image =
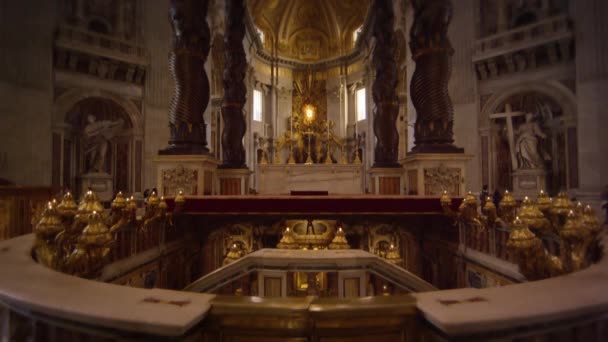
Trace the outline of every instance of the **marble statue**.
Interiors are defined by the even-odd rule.
[[[121,119],[114,121],[105,120],[97,121],[95,115],[88,115],[87,119],[88,123],[85,127],[84,132],[86,148],[85,151],[86,173],[104,172],[104,168],[107,150],[110,142],[113,137],[118,134],[124,123],[125,122]]]
[[[518,168],[521,169],[544,169],[544,160],[549,160],[551,159],[549,155],[540,151],[538,138],[545,139],[548,137],[543,133],[538,123],[538,122],[533,121],[533,113],[525,113],[525,123],[521,124],[515,133],[516,139],[515,146]]]

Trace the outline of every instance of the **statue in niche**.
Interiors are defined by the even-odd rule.
[[[108,147],[112,138],[118,134],[124,125],[124,120],[120,119],[113,121],[105,120],[97,121],[95,115],[88,115],[87,119],[89,123],[85,126],[84,133],[86,147],[85,150],[85,168],[87,173],[105,172],[104,168],[106,157]]]
[[[548,138],[542,131],[537,121],[533,121],[534,117],[532,113],[525,113],[525,122],[519,126],[515,133],[516,139],[515,146],[518,168],[521,169],[544,169],[544,161],[551,160],[551,157],[543,150],[539,148],[539,138],[544,139]]]

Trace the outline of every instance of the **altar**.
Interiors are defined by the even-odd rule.
[[[310,165],[304,164],[266,164],[257,166],[256,175],[258,193],[263,194],[288,194],[292,191],[326,191],[330,194],[360,194],[365,193],[363,167],[361,164],[317,164]]]

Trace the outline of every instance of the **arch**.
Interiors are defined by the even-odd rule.
[[[484,105],[481,111],[481,122],[485,123],[489,123],[489,115],[497,112],[498,107],[509,98],[520,93],[537,92],[550,98],[561,107],[564,115],[564,117],[575,117],[577,112],[576,98],[573,92],[561,83],[556,81],[554,82],[542,82],[513,86],[497,94],[492,95]]]
[[[538,10],[532,8],[528,8],[524,10],[513,16],[511,26],[512,28],[516,28],[532,24],[538,21],[539,15]]]
[[[307,27],[303,27],[293,31],[289,37],[288,36],[288,41],[291,43],[294,39],[301,35],[310,34],[318,34],[323,37],[324,40],[326,44],[330,44],[330,39],[329,35],[321,30],[314,28]]]
[[[99,34],[103,34],[107,35],[112,33],[112,26],[106,18],[98,16],[94,16],[89,19],[87,24],[87,28],[91,31]]]
[[[555,192],[565,189],[576,188],[578,183],[578,171],[577,156],[568,159],[564,150],[567,146],[566,141],[571,138],[576,140],[576,130],[571,134],[567,127],[576,127],[577,103],[573,92],[558,81],[550,82],[536,82],[526,83],[520,86],[514,85],[496,94],[492,95],[482,108],[480,114],[480,134],[488,136],[489,145],[498,142],[500,146],[488,147],[487,162],[487,174],[489,183],[492,187],[509,188],[513,189],[511,174],[515,171],[513,150],[514,146],[509,146],[504,133],[500,139],[492,129],[485,133],[487,129],[492,127],[490,115],[495,113],[504,112],[501,106],[511,99],[523,95],[524,99],[527,94],[544,97],[554,105],[560,108],[561,112],[559,119],[548,121],[547,129],[552,132],[542,146],[552,157],[546,167],[547,175],[545,188]],[[558,152],[558,147],[562,145],[562,153]],[[523,104],[524,107],[529,105]]]
[[[66,115],[77,103],[87,98],[96,97],[111,100],[124,109],[130,119],[134,135],[143,135],[144,129],[143,115],[137,106],[130,100],[112,93],[100,90],[71,89],[58,97],[55,101],[53,108],[53,126],[63,126],[66,121]]]

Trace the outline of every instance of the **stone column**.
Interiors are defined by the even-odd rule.
[[[498,0],[496,5],[497,7],[497,33],[503,32],[507,30],[508,28],[508,24],[507,5],[506,0]]]
[[[245,104],[247,88],[244,81],[247,69],[246,55],[243,46],[243,41],[245,34],[245,7],[244,0],[226,0],[226,24],[225,45],[224,94],[224,98],[222,106],[222,117],[224,121],[224,128],[222,134],[223,161],[222,168],[246,168],[245,153],[242,140],[246,130],[246,122],[242,112]]]
[[[280,124],[279,126],[278,103],[278,66],[275,65],[273,69],[275,70],[273,76],[271,76],[270,97],[271,104],[270,109],[272,119],[273,133],[272,138],[277,138],[280,134],[279,130]]]
[[[341,122],[340,129],[339,133],[341,137],[348,137],[348,127],[349,123],[348,116],[348,89],[346,71],[346,67],[342,65],[341,69],[340,82],[340,91],[339,89],[340,95],[340,114]]]
[[[605,19],[605,13],[608,13],[608,2],[604,0],[589,0],[585,1],[574,1],[573,6],[573,14],[576,30],[576,83],[578,154],[578,171],[579,187],[575,195],[579,201],[592,204],[598,211],[600,207],[600,192],[608,183],[608,135],[606,131],[608,124],[605,105],[608,94],[608,42],[605,38],[608,34],[608,23]]]
[[[412,4],[414,11],[414,21],[410,33],[410,45],[412,56],[416,63],[416,69],[413,75],[410,87],[412,101],[417,113],[414,133],[415,137],[415,146],[411,151],[415,153],[462,153],[463,150],[453,145],[453,107],[448,91],[448,83],[452,70],[452,57],[454,51],[447,35],[448,27],[451,21],[453,13],[453,8],[450,0],[413,0]]]
[[[373,54],[372,64],[375,70],[375,78],[372,88],[372,95],[375,106],[373,114],[373,130],[377,140],[374,152],[374,167],[399,167],[397,160],[398,154],[399,133],[395,125],[399,110],[399,103],[396,88],[398,81],[398,69],[394,57],[394,46],[393,31],[394,23],[393,2],[389,0],[376,0],[374,4],[376,12],[373,34],[376,40],[376,44]]]
[[[175,81],[175,87],[169,115],[170,138],[168,147],[160,151],[159,154],[184,155],[199,155],[208,153],[206,134],[206,126],[203,116],[209,101],[209,82],[204,66],[209,53],[210,45],[210,33],[206,18],[208,6],[208,0],[172,0],[170,7],[170,19],[173,30],[172,50],[169,61],[170,69]]]
[[[121,39],[125,39],[125,15],[126,3],[124,2],[120,2],[117,4],[116,13],[116,19],[114,32],[114,36],[117,38]]]
[[[84,5],[83,0],[76,0],[74,3],[74,14],[76,21],[76,25],[80,27],[84,27],[86,26],[84,10]]]

